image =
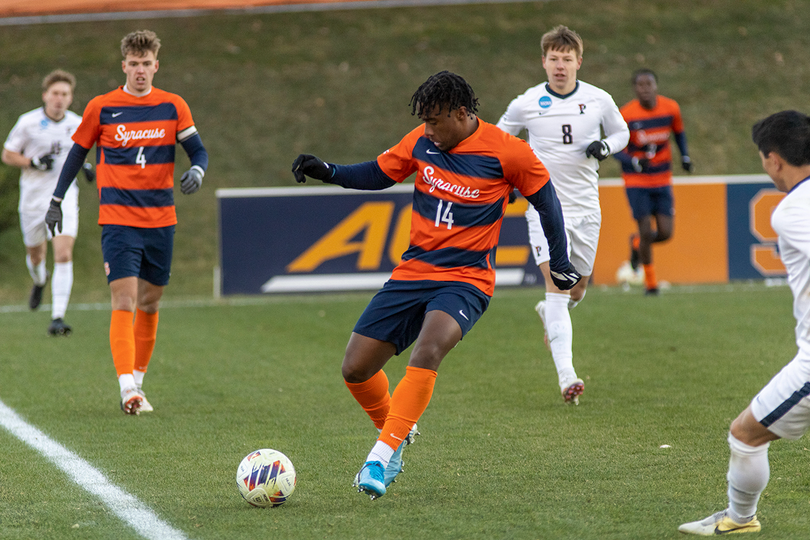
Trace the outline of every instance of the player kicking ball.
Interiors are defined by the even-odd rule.
[[[810,192],[810,117],[795,111],[784,111],[770,116],[753,126],[753,139],[758,148],[764,169],[779,190],[787,194],[772,213],[771,225],[778,235],[779,254],[787,270],[789,285],[794,298],[793,309],[797,322],[795,331],[798,353],[754,398],[748,407],[732,422],[728,438],[731,454],[727,476],[729,507],[703,520],[684,524],[679,527],[681,533],[708,536],[719,534],[757,532],[762,528],[756,514],[758,501],[768,482],[770,473],[768,450],[770,442],[781,438],[798,439],[810,428],[810,315]]]
[[[458,75],[445,71],[432,75],[411,98],[412,113],[424,122],[374,161],[345,166],[329,164],[312,155],[300,154],[291,167],[298,183],[307,176],[350,189],[381,190],[402,182],[416,172],[409,246],[389,279],[368,305],[351,334],[343,360],[342,373],[346,386],[380,432],[354,482],[357,488],[374,499],[383,496],[401,470],[403,448],[415,433],[416,423],[429,404],[440,363],[485,312],[493,293],[495,279],[494,254],[510,193],[517,188],[539,212],[551,251],[551,271],[556,287],[568,290],[582,278],[569,262],[562,213],[548,172],[526,143],[477,118],[478,102],[471,87]],[[405,375],[391,394],[383,366],[406,349],[414,343]]]

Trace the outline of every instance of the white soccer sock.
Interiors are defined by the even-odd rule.
[[[132,374],[123,374],[118,377],[119,386],[122,392],[127,389],[137,388]]]
[[[568,308],[569,296],[564,294],[554,293],[546,293],[545,316],[546,330],[553,359],[560,378],[571,373],[575,374],[572,361],[573,354],[572,349],[573,331],[571,319]]]
[[[52,312],[51,319],[63,318],[65,314],[71,293],[73,282],[73,262],[69,261],[64,263],[55,263],[51,286],[52,294]]]
[[[769,469],[768,450],[770,443],[755,447],[743,443],[729,433],[728,441],[731,453],[727,478],[728,482],[729,516],[732,520],[738,523],[745,523],[751,520],[756,513],[758,501],[768,482],[770,473]]]
[[[42,286],[46,283],[47,279],[47,275],[45,263],[44,259],[36,266],[33,265],[30,255],[26,255],[26,265],[28,269],[30,275],[35,285]]]
[[[575,308],[578,304],[584,300],[584,297],[587,292],[587,290],[586,289],[583,293],[582,297],[578,300],[573,300],[573,298],[569,297],[568,305],[568,309],[571,310]]]
[[[367,457],[366,461],[378,461],[382,464],[383,468],[386,468],[394,452],[392,448],[385,443],[378,440]]]
[[[133,375],[135,383],[138,388],[141,388],[143,384],[144,377],[146,373],[145,371],[133,370]]]

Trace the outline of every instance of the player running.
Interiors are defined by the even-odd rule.
[[[74,279],[72,253],[78,230],[78,185],[73,183],[65,195],[64,227],[58,235],[51,235],[45,223],[45,216],[51,196],[66,158],[68,149],[72,144],[71,136],[81,122],[81,117],[68,109],[72,102],[76,81],[72,74],[62,70],[54,70],[45,77],[42,85],[44,106],[21,115],[6,140],[2,152],[2,160],[5,164],[20,168],[20,198],[18,208],[24,244],[26,248],[26,265],[33,280],[29,301],[30,309],[35,310],[39,307],[48,277],[46,269],[47,241],[52,241],[54,265],[51,281],[51,321],[47,332],[54,336],[68,336],[73,329],[63,321],[67,309]],[[90,165],[86,163],[82,169],[88,181],[92,181],[96,176]]]
[[[142,389],[143,381],[156,341],[159,301],[169,280],[176,216],[173,191],[175,145],[179,142],[190,158],[191,168],[181,176],[181,191],[185,194],[195,193],[200,187],[208,164],[208,156],[193,121],[188,105],[181,97],[152,87],[152,80],[159,67],[158,54],[161,42],[153,31],[132,31],[121,42],[122,69],[126,76],[126,84],[113,91],[95,98],[87,105],[81,123],[73,137],[74,144],[66,160],[46,216],[46,222],[51,230],[58,232],[64,223],[61,204],[74,176],[92,146],[96,144],[99,197],[99,223],[102,227],[102,247],[104,267],[111,293],[110,347],[119,382],[122,410],[127,414],[152,411],[152,407]]]
[[[577,404],[585,384],[577,375],[573,365],[573,328],[569,311],[583,299],[594,264],[601,225],[601,214],[597,182],[599,162],[625,147],[629,138],[628,128],[612,98],[607,92],[576,78],[582,63],[583,43],[579,34],[561,25],[542,35],[543,64],[549,81],[531,88],[511,102],[496,126],[513,135],[517,135],[525,129],[532,149],[548,169],[559,197],[564,216],[572,263],[582,274],[583,279],[569,291],[559,289],[551,278],[549,270],[549,250],[537,212],[530,206],[526,212],[530,241],[535,259],[544,277],[546,291],[545,298],[535,306],[544,326],[544,339],[552,354],[563,399]],[[602,128],[607,138],[600,138]]]
[[[770,471],[768,455],[769,442],[782,438],[799,439],[810,427],[810,211],[810,117],[795,111],[783,111],[770,116],[755,124],[752,131],[753,139],[759,150],[763,168],[779,190],[787,194],[771,215],[771,224],[778,237],[779,255],[787,270],[789,285],[794,298],[793,310],[796,320],[795,337],[798,350],[796,355],[754,398],[748,407],[732,422],[728,438],[731,454],[727,476],[728,508],[703,520],[680,525],[679,532],[707,536],[716,534],[758,532],[762,527],[756,516],[758,499],[768,483]]]
[[[630,142],[624,150],[613,156],[621,162],[627,197],[634,217],[638,224],[638,234],[631,235],[631,267],[635,271],[640,263],[643,267],[645,279],[645,295],[655,295],[659,293],[657,277],[652,260],[652,245],[668,240],[673,233],[674,212],[672,188],[672,150],[669,141],[672,132],[681,154],[681,167],[691,173],[693,166],[690,158],[679,105],[675,100],[657,94],[657,77],[651,69],[640,69],[633,74],[632,81],[636,98],[624,105],[620,110],[630,129]]]
[[[356,325],[348,343],[341,370],[346,385],[381,433],[355,480],[355,485],[373,498],[381,497],[402,469],[402,451],[431,398],[439,364],[484,313],[493,293],[495,277],[494,260],[500,228],[510,193],[517,188],[539,212],[551,251],[551,277],[560,289],[571,289],[581,278],[568,260],[562,212],[546,169],[525,143],[476,117],[478,102],[471,87],[458,75],[445,71],[432,75],[411,97],[412,112],[424,122],[374,161],[345,166],[325,163],[313,155],[300,154],[292,166],[297,182],[305,182],[305,175],[348,188],[370,190],[386,189],[416,174],[409,246],[389,280],[373,298]],[[391,357],[399,354],[415,342],[405,374],[391,395],[388,380],[382,369]]]

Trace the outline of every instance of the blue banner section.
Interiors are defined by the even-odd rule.
[[[759,247],[766,248],[776,243],[776,237],[769,238],[767,232],[755,237],[754,232],[758,230],[766,231],[771,228],[769,223],[770,215],[769,209],[763,205],[769,201],[761,199],[763,195],[782,197],[772,183],[730,184],[726,188],[727,193],[728,251],[729,280],[754,279],[760,279],[773,276],[765,273],[763,268],[755,266],[752,253],[753,249]],[[763,206],[758,213],[756,207]]]
[[[408,248],[413,185],[401,185],[382,191],[350,191],[335,187],[303,188],[223,189],[217,191],[220,220],[220,292],[225,295],[338,290],[375,290],[381,287]],[[523,213],[514,213],[504,219],[498,255],[507,245],[513,248],[507,258],[509,264],[497,265],[498,285],[536,284],[540,272],[529,255],[527,226]]]

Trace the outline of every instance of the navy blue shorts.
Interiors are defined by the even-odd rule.
[[[109,283],[117,279],[136,276],[156,286],[165,286],[169,282],[175,226],[156,228],[141,228],[117,225],[103,225],[101,237],[105,271]]]
[[[354,332],[364,336],[395,344],[397,356],[409,347],[417,338],[421,330],[426,313],[435,310],[442,311],[452,316],[458,323],[462,331],[462,337],[468,332],[487,309],[490,298],[474,286],[461,282],[445,282],[425,280],[419,281],[407,281],[389,280],[370,302],[356,324]]]
[[[645,217],[655,215],[659,215],[674,216],[674,200],[671,186],[664,186],[656,188],[634,188],[630,187],[626,188],[626,193],[633,215],[634,219],[639,220]]]

